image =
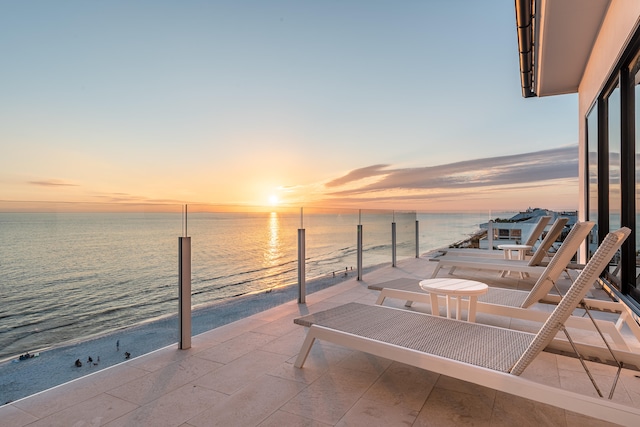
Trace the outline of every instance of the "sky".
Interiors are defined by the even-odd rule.
[[[578,95],[523,99],[520,87],[514,0],[348,1],[118,1],[67,1],[0,2],[0,200],[15,207],[30,202],[137,204],[285,205],[435,211],[523,210],[530,206],[560,210],[577,208],[578,200]]]

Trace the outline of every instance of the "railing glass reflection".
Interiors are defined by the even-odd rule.
[[[0,316],[2,323],[0,330],[0,360],[28,351],[32,352],[70,340],[75,340],[133,325],[142,321],[170,314],[176,312],[176,266],[177,237],[180,233],[180,205],[162,206],[163,212],[151,211],[156,207],[127,206],[108,204],[80,204],[32,203],[26,208],[22,204],[3,202],[0,206],[0,300]]]
[[[298,278],[298,229],[305,228],[306,246],[305,279],[309,284],[309,293],[357,275],[357,229],[360,224],[363,230],[363,268],[367,269],[392,263],[392,223],[395,223],[396,261],[416,256],[416,220],[419,224],[419,254],[462,240],[490,218],[488,214],[438,214],[407,211],[312,208],[219,207],[208,205],[189,205],[185,224],[184,205],[139,206],[112,204],[73,204],[35,203],[21,210],[6,201],[0,207],[0,263],[3,280],[0,286],[2,326],[0,334],[0,359],[74,339],[80,339],[162,317],[175,316],[177,311],[178,237],[186,234],[192,238],[192,307],[198,308],[252,294],[256,309],[296,298]],[[210,323],[194,327],[195,334],[214,325]]]

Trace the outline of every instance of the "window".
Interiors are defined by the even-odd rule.
[[[520,243],[522,236],[522,230],[518,228],[519,229],[513,228],[494,228],[494,240],[514,240]]]
[[[634,167],[635,207],[633,215],[636,219],[636,227],[639,223],[638,218],[640,214],[640,162],[638,158],[640,155],[640,122],[640,53],[638,53],[632,62],[630,69],[630,74],[632,79],[633,95],[633,101],[632,105],[634,110],[633,117],[634,129],[633,142],[635,163]],[[634,230],[635,237],[634,241],[635,245],[633,250],[634,258],[634,284],[636,289],[640,288],[640,275],[635,273],[638,269],[638,263],[640,243],[640,234]]]
[[[589,246],[592,250],[608,231],[617,229],[622,226],[629,227],[633,233],[624,243],[618,255],[612,260],[612,264],[606,273],[608,281],[618,289],[622,295],[640,302],[640,255],[637,250],[640,246],[640,235],[636,228],[640,212],[640,161],[636,161],[640,153],[640,131],[640,31],[639,29],[621,58],[596,102],[585,118],[586,124],[586,137],[585,174],[587,216],[591,220],[597,220],[598,238]]]
[[[597,102],[587,116],[587,147],[586,151],[587,155],[586,180],[587,210],[587,219],[597,223],[592,231],[589,240],[587,258],[591,257],[598,242],[598,233],[597,229],[599,201],[598,200],[598,108]]]
[[[620,89],[617,85],[607,99],[608,109],[608,186],[609,201],[608,203],[609,209],[609,232],[620,228],[621,221],[620,217],[621,213],[621,183],[620,179],[621,165],[621,159],[620,155],[621,147],[621,116]]]

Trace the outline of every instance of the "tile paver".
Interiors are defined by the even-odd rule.
[[[130,425],[159,425],[191,427],[221,425],[228,426],[361,426],[372,427],[378,425],[452,426],[554,425],[571,427],[608,426],[604,422],[402,364],[324,342],[315,343],[303,370],[292,366],[306,331],[293,323],[293,318],[353,301],[373,304],[378,294],[367,289],[367,283],[377,283],[397,277],[426,277],[434,264],[423,258],[401,261],[398,268],[384,267],[367,274],[361,283],[353,279],[308,296],[306,306],[291,302],[194,337],[192,350],[180,350],[171,346],[0,408],[0,426],[77,425],[107,425],[112,427]],[[577,360],[544,352],[523,374],[544,383],[591,394],[590,385]],[[640,405],[640,379],[637,372],[624,370],[615,399],[627,405]],[[527,282],[511,278],[501,279],[485,272],[457,271],[459,275],[501,286],[527,289]],[[526,322],[494,317],[479,313],[478,322],[525,329],[535,327]],[[611,380],[611,367],[590,364],[596,377],[607,391]],[[404,301],[388,299],[384,305],[403,308]],[[413,310],[429,313],[428,304],[414,304]],[[633,351],[640,351],[640,343],[631,339]]]

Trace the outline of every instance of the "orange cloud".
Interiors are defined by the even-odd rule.
[[[49,179],[51,180],[33,181],[29,181],[28,184],[36,186],[51,187],[61,187],[70,186],[74,187],[79,185],[55,179]]]

